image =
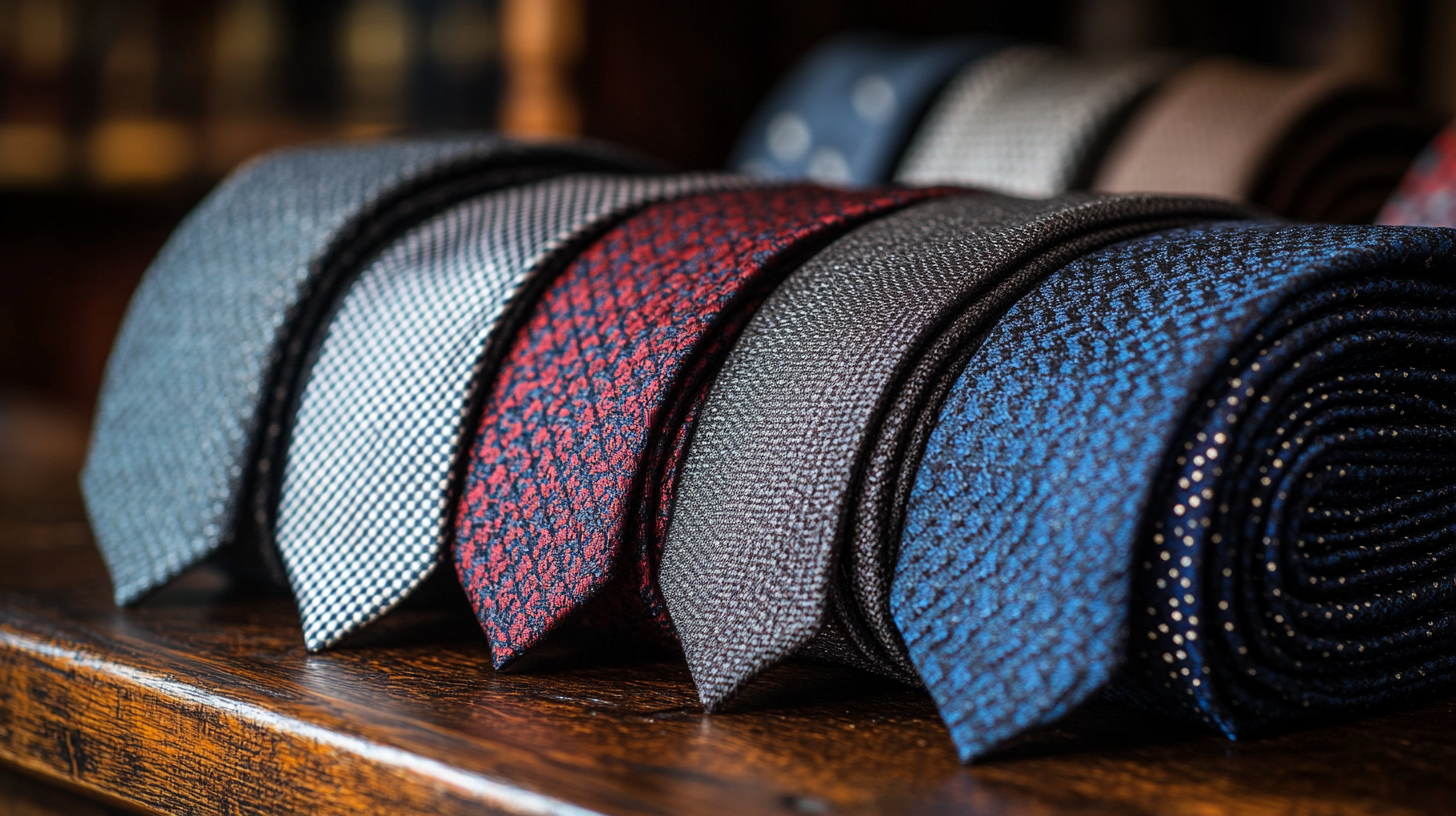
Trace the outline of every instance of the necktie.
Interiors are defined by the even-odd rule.
[[[816,49],[784,78],[750,121],[740,139],[730,165],[742,172],[768,177],[866,185],[887,181],[913,128],[929,103],[955,71],[998,47],[991,39],[952,39],[919,43],[881,35],[858,33],[838,37]]]
[[[1092,187],[1106,192],[1150,192],[1213,196],[1255,202],[1277,213],[1301,219],[1368,223],[1431,132],[1420,117],[1396,98],[1334,72],[1290,72],[1210,58],[1191,65],[1174,75],[1136,112],[1109,149]]]
[[[1440,230],[1324,227],[1255,223],[1191,227],[1122,243],[1068,265],[1022,298],[995,327],[957,379],[930,437],[911,492],[892,593],[893,617],[965,760],[974,758],[1021,730],[1051,720],[1101,688],[1127,663],[1123,696],[1219,728],[1232,737],[1449,686],[1456,675],[1456,589],[1451,582],[1455,379],[1448,371],[1456,349],[1456,245]]]
[[[1091,60],[1040,47],[1018,47],[1005,50],[965,67],[937,100],[914,135],[894,178],[910,184],[959,183],[1012,195],[1044,197],[1087,185],[1093,165],[1113,128],[1130,106],[1173,68],[1173,59],[1163,56]]]
[[[396,606],[433,573],[443,551],[448,515],[455,495],[462,434],[478,406],[477,394],[529,304],[577,246],[633,207],[690,192],[744,183],[735,176],[626,176],[572,175],[507,189],[468,200],[418,225],[384,250],[346,290],[312,358],[291,431],[278,511],[277,542],[299,605],[306,644],[311,651],[324,648]]]
[[[288,151],[250,164],[219,187],[183,223],[153,263],[133,299],[109,361],[82,483],[91,521],[119,603],[131,602],[231,541],[254,470],[271,467],[265,450],[287,397],[305,340],[335,291],[374,250],[408,226],[459,199],[494,188],[571,169],[621,168],[625,161],[595,148],[523,147],[488,137]]]
[[[1456,130],[1448,127],[1429,144],[1407,171],[1398,188],[1389,198],[1377,217],[1378,223],[1401,226],[1429,226],[1456,227]]]
[[[456,568],[489,637],[497,667],[518,657],[618,578],[622,594],[664,627],[670,627],[656,592],[654,563],[674,487],[676,466],[699,402],[723,353],[758,300],[797,263],[852,226],[930,194],[926,191],[840,191],[798,185],[782,189],[723,191],[649,207],[606,233],[571,264],[544,295],[510,349],[488,397],[470,459],[456,527]]]
[[[830,245],[786,279],[754,314],[726,361],[700,414],[678,484],[676,504],[661,558],[660,584],[701,698],[711,710],[723,704],[760,672],[802,649],[837,657],[858,649],[857,665],[878,665],[885,673],[915,676],[887,606],[906,497],[943,394],[997,317],[1040,278],[1091,249],[1171,224],[1230,216],[1238,211],[1220,202],[1075,196],[1037,202],[985,195],[923,203],[863,226]],[[820,646],[825,635],[838,644]]]

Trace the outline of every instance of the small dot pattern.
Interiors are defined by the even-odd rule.
[[[616,226],[574,260],[539,301],[526,327],[517,335],[490,392],[471,453],[456,525],[455,566],[487,634],[498,668],[518,658],[620,577],[638,598],[638,611],[670,631],[671,625],[656,586],[656,566],[679,463],[699,405],[721,358],[762,296],[804,258],[856,224],[941,192],[912,190],[853,192],[798,185],[778,189],[720,191],[653,205]]]
[[[275,536],[301,613],[305,643],[310,650],[326,648],[396,606],[433,572],[443,554],[464,423],[489,368],[490,350],[511,336],[533,290],[540,290],[566,251],[635,207],[692,192],[747,183],[742,177],[703,174],[676,176],[571,175],[511,188],[466,201],[422,223],[391,244],[351,283],[328,327],[306,381],[290,439]]]
[[[835,38],[815,50],[780,82],[746,126],[729,164],[740,172],[773,179],[808,180],[829,184],[860,186],[887,182],[920,115],[958,69],[994,51],[999,44],[991,38],[958,38],[919,42],[882,35],[856,33]]]
[[[548,161],[588,169],[624,166],[593,149],[526,147],[488,136],[287,150],[250,163],[230,177],[186,218],[151,265],[133,298],[108,362],[81,487],[97,541],[110,572],[117,603],[131,603],[207,556],[232,537],[244,482],[252,471],[259,430],[274,394],[273,378],[292,341],[297,319],[328,284],[322,273],[355,236],[368,233],[372,224],[407,213],[431,215],[432,188],[472,181],[487,185],[504,168]]]
[[[1192,226],[1124,242],[1071,263],[1021,299],[1003,318],[957,380],[931,435],[909,502],[891,604],[908,649],[965,760],[982,755],[1021,731],[1051,721],[1116,680],[1120,697],[1216,727],[1232,738],[1448,686],[1456,675],[1456,593],[1451,546],[1455,482],[1451,363],[1456,360],[1456,248],[1449,230],[1254,224]]]

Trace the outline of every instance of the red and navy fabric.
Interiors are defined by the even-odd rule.
[[[610,586],[619,587],[641,615],[672,631],[654,576],[677,468],[698,406],[721,359],[758,301],[800,262],[857,224],[944,191],[914,190],[847,191],[802,185],[781,188],[720,191],[650,206],[621,223],[584,251],[550,287],[513,343],[492,386],[473,448],[456,522],[455,567],[488,636],[497,668],[514,660]]]
[[[1456,124],[1453,124],[1435,138],[1408,170],[1397,189],[1387,201],[1377,218],[1377,224],[1397,226],[1423,226],[1456,227]]]

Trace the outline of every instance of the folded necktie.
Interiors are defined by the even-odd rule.
[[[324,648],[396,606],[432,574],[447,546],[444,539],[458,484],[463,432],[472,426],[480,390],[536,296],[585,241],[635,206],[696,191],[744,184],[742,177],[722,175],[664,176],[572,175],[506,189],[470,199],[418,225],[393,242],[346,288],[311,359],[290,434],[279,503],[276,539],[299,605],[307,648]]]
[[[917,130],[894,177],[897,181],[914,184],[959,183],[1013,195],[1044,197],[1087,186],[1103,146],[1128,109],[1177,64],[1171,57],[1158,55],[1096,60],[1073,56],[1051,48],[1017,46],[967,65],[941,94]]]
[[[1121,696],[1210,725],[1232,737],[1449,687],[1456,676],[1456,503],[1456,411],[1456,282],[1456,234],[1440,229],[1223,224],[1180,229],[1127,241],[1067,265],[1021,299],[996,325],[954,384],[929,438],[909,499],[890,604],[910,655],[966,760],[1028,727],[1047,722],[1105,686],[1124,663],[1130,668]]]
[[[1456,128],[1448,127],[1429,144],[1407,171],[1399,186],[1387,201],[1377,217],[1377,223],[1400,226],[1429,226],[1456,227]]]
[[[998,47],[995,40],[975,38],[950,39],[920,43],[883,35],[857,33],[838,37],[816,49],[781,81],[744,130],[729,166],[742,172],[774,178],[803,179],[863,185],[887,181],[911,133],[929,103],[958,69]]]
[[[620,595],[640,613],[669,628],[655,584],[654,565],[674,487],[677,464],[702,395],[728,346],[759,300],[798,263],[851,227],[937,192],[933,191],[848,191],[798,186],[703,194],[649,207],[613,228],[581,254],[547,290],[511,346],[490,391],[470,457],[456,528],[455,566],[489,638],[497,667],[518,657],[616,580]]]
[[[981,195],[922,203],[861,227],[828,246],[786,279],[754,314],[727,359],[700,414],[678,483],[675,507],[661,556],[660,585],[702,700],[710,709],[719,707],[759,673],[801,649],[901,676],[915,676],[888,607],[906,498],[945,393],[1001,314],[1040,279],[1081,255],[1119,240],[1169,226],[1237,215],[1237,207],[1212,201],[1071,195],[1042,202]]]
[[[508,185],[569,171],[633,169],[635,164],[596,147],[524,146],[493,138],[460,138],[288,151],[250,164],[214,191],[177,230],[148,271],[132,301],[109,360],[82,485],[98,544],[111,572],[117,602],[130,603],[233,540],[238,522],[251,520],[242,497],[276,459],[270,456],[307,341],[338,290],[376,250],[408,227],[463,198]]]
[[[1100,191],[1207,195],[1257,203],[1279,214],[1306,220],[1368,224],[1433,131],[1421,116],[1396,96],[1331,71],[1291,72],[1217,58],[1197,62],[1178,72],[1139,107],[1110,148],[1091,186]]]

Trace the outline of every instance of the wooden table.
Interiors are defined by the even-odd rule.
[[[688,814],[964,813],[1001,814],[1367,814],[1449,813],[1456,805],[1456,699],[1243,744],[1174,726],[1104,703],[1094,704],[973,767],[960,766],[930,701],[920,692],[841,669],[796,663],[773,672],[743,711],[710,717],[701,712],[682,662],[582,641],[546,654],[525,671],[500,674],[490,669],[483,637],[466,611],[456,608],[418,609],[387,617],[367,642],[318,657],[304,653],[291,601],[283,596],[240,591],[217,573],[199,570],[134,610],[118,610],[74,496],[50,502],[0,504],[0,763],[98,799],[91,813],[122,806],[156,813],[631,813]],[[75,795],[0,772],[0,815],[78,811]]]

